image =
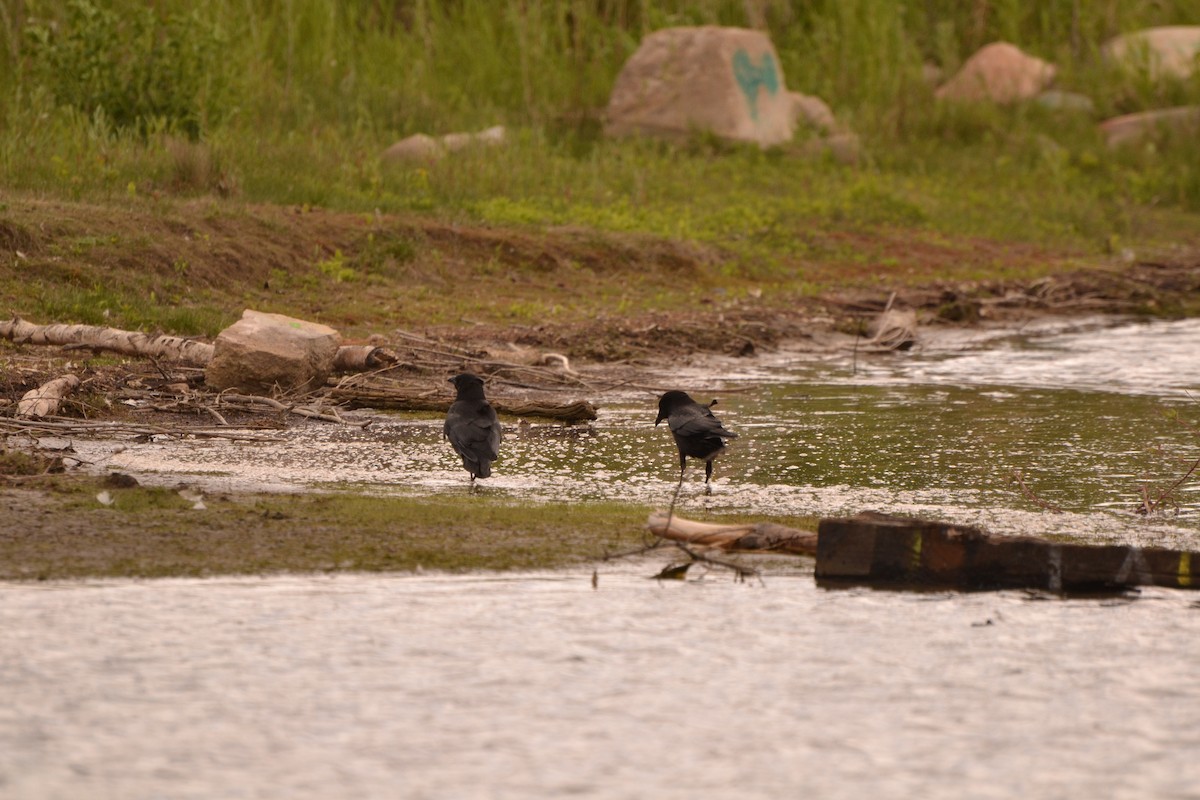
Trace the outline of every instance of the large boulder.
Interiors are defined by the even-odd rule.
[[[1057,68],[1052,64],[1025,53],[1014,45],[1004,42],[996,42],[984,46],[966,61],[956,75],[938,89],[935,94],[941,100],[989,101],[1005,104],[1033,98],[1043,91],[1054,79]]]
[[[214,351],[205,373],[206,383],[217,390],[233,389],[257,393],[311,391],[321,387],[332,372],[341,339],[337,331],[326,326],[277,314],[259,312],[247,309],[240,320],[220,333],[214,343]]]
[[[680,138],[698,130],[710,132],[722,138],[756,143],[764,148],[792,140],[797,113],[793,98],[787,91],[777,55],[770,38],[760,31],[738,28],[705,26],[661,29],[647,36],[619,73],[607,108],[606,133],[613,136],[638,134]]]
[[[1145,29],[1116,37],[1108,41],[1102,48],[1105,57],[1114,63],[1134,69],[1145,69],[1153,78],[1172,77],[1187,79],[1195,72],[1200,61],[1200,26],[1166,26]]]

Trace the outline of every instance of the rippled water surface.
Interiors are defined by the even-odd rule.
[[[661,562],[601,565],[594,589],[590,572],[456,576],[394,575],[0,585],[0,798],[499,798],[559,797],[1200,798],[1200,681],[1196,680],[1200,595],[1156,588],[1123,598],[1063,599],[1019,592],[912,594],[816,588],[809,561],[774,562],[763,582],[740,584],[719,573],[681,583],[647,580]],[[981,523],[993,530],[1200,548],[1195,480],[1184,486],[1178,515],[1148,521],[1130,512],[1142,484],[1176,477],[1197,454],[1196,438],[1170,414],[1192,415],[1200,380],[1200,324],[1190,322],[1045,330],[1024,337],[963,333],[907,354],[790,353],[685,366],[670,380],[720,401],[717,411],[741,435],[717,466],[718,482],[707,498],[693,473],[682,510],[835,515],[873,508]],[[118,467],[148,482],[188,482],[210,491],[253,485],[385,493],[467,492],[435,420],[382,415],[365,431],[321,425],[299,427],[273,447],[208,442],[75,445],[101,468]],[[614,398],[591,428],[512,427],[496,475],[481,491],[524,500],[615,498],[662,505],[674,487],[676,460],[666,431],[653,428],[653,393],[627,392]],[[1046,512],[1013,485],[1014,471],[1063,514]]]
[[[1199,745],[1200,684],[1194,676],[1200,609],[1187,593],[1151,590],[1136,600],[1051,600],[1016,593],[923,595],[819,590],[806,574],[772,576],[761,586],[724,579],[659,584],[628,565],[601,572],[596,590],[587,574],[492,576],[341,576],[0,588],[0,796],[7,798],[316,798],[731,797],[912,798],[1195,798]]]

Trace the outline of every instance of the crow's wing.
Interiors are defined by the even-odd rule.
[[[716,436],[722,438],[736,438],[737,434],[724,428],[721,422],[713,415],[708,407],[694,403],[674,409],[668,417],[668,423],[671,430],[676,436],[688,438],[701,438],[711,436]]]
[[[501,427],[494,409],[486,402],[465,407],[461,404],[456,402],[449,411],[444,428],[445,435],[458,453],[475,461],[483,460],[494,461],[498,458],[498,451],[502,436]]]

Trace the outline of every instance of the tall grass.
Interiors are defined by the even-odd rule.
[[[1160,84],[1110,70],[1098,56],[1101,42],[1123,31],[1160,24],[1200,23],[1194,0],[914,0],[459,0],[213,0],[203,5],[176,0],[0,0],[0,182],[6,187],[70,196],[111,198],[157,192],[240,192],[246,199],[368,209],[410,208],[527,221],[583,222],[684,236],[737,236],[765,247],[786,245],[802,218],[955,227],[983,235],[1076,235],[1102,242],[1113,229],[1136,227],[1137,206],[1200,210],[1200,169],[1185,146],[1109,155],[1088,118],[1078,120],[1033,109],[953,108],[935,102],[922,70],[930,63],[950,73],[980,45],[1002,38],[1059,65],[1062,84],[1092,96],[1101,115],[1200,100],[1200,80]],[[646,33],[665,26],[699,24],[766,26],[778,48],[789,88],[820,95],[864,138],[866,156],[856,169],[799,162],[696,142],[682,148],[597,139],[598,119],[619,69]],[[431,167],[390,167],[378,161],[382,148],[408,133],[478,129],[499,122],[511,127],[515,141],[503,151],[462,156]],[[84,84],[78,62],[123,79],[102,94]]]

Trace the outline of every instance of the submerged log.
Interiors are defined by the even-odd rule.
[[[414,411],[446,412],[454,398],[448,395],[432,394],[425,390],[406,390],[400,387],[382,387],[343,385],[330,389],[329,399],[352,408],[366,407],[380,409]],[[499,413],[519,417],[547,418],[570,423],[590,421],[597,419],[595,406],[590,401],[580,400],[562,403],[545,400],[526,401],[501,398],[489,398],[489,402]]]
[[[647,527],[650,532],[659,537],[694,545],[718,548],[730,552],[784,553],[813,556],[817,552],[817,534],[772,523],[713,524],[687,520],[673,515],[667,528],[667,513],[659,511],[648,516]]]
[[[991,535],[972,527],[865,512],[852,518],[822,520],[819,524],[815,572],[818,582],[827,585],[866,584],[886,588],[985,590],[1013,588],[1041,589],[1056,593],[1117,591],[1136,586],[1151,585],[1185,589],[1200,588],[1200,580],[1193,578],[1193,567],[1200,569],[1200,553],[1119,545],[1092,545],[1059,543],[1035,538]]]
[[[81,382],[77,376],[68,374],[47,382],[36,388],[25,393],[17,405],[17,416],[24,418],[36,418],[56,415],[63,399],[80,386]]]

